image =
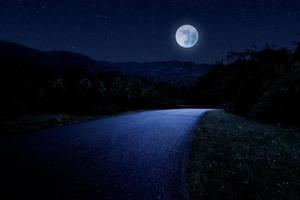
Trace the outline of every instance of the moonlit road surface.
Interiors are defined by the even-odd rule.
[[[68,126],[48,129],[31,134],[10,136],[1,136],[0,143],[1,166],[0,167],[1,199],[37,199],[41,200],[48,199],[87,199],[146,200],[162,199],[166,200],[187,199],[185,180],[184,162],[188,153],[192,130],[206,109],[173,109],[141,112],[114,116]]]

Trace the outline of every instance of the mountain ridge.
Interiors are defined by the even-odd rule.
[[[22,59],[57,70],[62,70],[75,69],[86,70],[91,73],[106,72],[110,72],[115,71],[130,76],[135,76],[144,77],[155,82],[166,82],[174,86],[183,87],[193,83],[202,76],[208,73],[209,71],[217,65],[203,64],[196,64],[192,62],[173,61],[141,62],[117,62],[99,61],[85,55],[68,51],[57,50],[43,51],[28,47],[17,43],[4,41],[0,41],[0,59],[10,61],[18,59]]]

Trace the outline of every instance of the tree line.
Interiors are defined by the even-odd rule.
[[[0,59],[1,72],[0,76],[1,100],[1,113],[7,115],[12,114],[49,113],[66,112],[80,114],[103,114],[135,109],[150,108],[169,107],[175,103],[172,97],[175,93],[173,88],[165,83],[154,83],[141,77],[129,77],[117,72],[103,72],[91,73],[90,71],[70,66],[61,70],[35,62],[29,59],[23,58],[16,58],[12,59]]]
[[[212,70],[204,77],[198,80],[189,90],[187,97],[187,101],[192,104],[220,107],[228,111],[257,119],[275,123],[282,123],[295,125],[299,125],[300,120],[299,116],[300,106],[300,42],[298,42],[293,49],[279,48],[268,46],[261,50],[256,50],[250,49],[240,52],[232,52],[228,54],[229,63],[220,65],[218,68]]]

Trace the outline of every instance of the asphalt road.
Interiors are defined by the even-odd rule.
[[[175,109],[173,110],[162,110],[141,112],[114,116],[68,126],[53,128],[22,136],[1,136],[0,143],[0,185],[0,199],[7,199],[81,199],[85,200],[92,199],[140,200],[147,199],[151,200],[158,199],[171,200],[188,199],[185,182],[184,162],[188,152],[192,130],[206,109]]]

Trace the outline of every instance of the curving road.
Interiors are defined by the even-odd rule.
[[[114,116],[73,125],[44,130],[30,135],[0,137],[1,175],[0,199],[5,195],[9,195],[9,199],[86,199],[147,200],[162,199],[167,200],[188,199],[185,184],[184,160],[189,148],[190,136],[193,128],[202,115],[208,109],[173,109],[141,112]]]

